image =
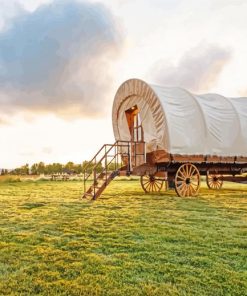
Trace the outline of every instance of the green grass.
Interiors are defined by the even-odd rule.
[[[153,295],[247,295],[247,185],[226,185],[226,189],[216,192],[202,188],[198,198],[178,198],[172,190],[160,195],[144,195],[138,181],[122,181],[113,181],[101,198],[95,202],[80,201],[82,184],[78,182],[0,182],[0,295]]]

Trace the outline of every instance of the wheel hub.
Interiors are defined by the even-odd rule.
[[[185,182],[188,186],[191,182],[190,178],[186,178]]]

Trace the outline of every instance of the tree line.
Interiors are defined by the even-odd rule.
[[[54,174],[79,174],[83,173],[85,168],[87,167],[87,171],[91,171],[94,165],[92,164],[91,163],[88,167],[89,161],[84,161],[80,164],[76,164],[70,161],[65,164],[58,163],[46,164],[43,162],[35,163],[31,165],[27,164],[23,165],[12,170],[2,169],[1,171],[1,175],[7,175],[5,174],[16,175],[36,175],[45,174],[49,175]],[[102,164],[99,164],[97,168],[97,172],[101,172],[102,168]]]

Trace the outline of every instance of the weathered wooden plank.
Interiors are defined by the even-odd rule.
[[[147,163],[153,164],[156,163],[169,162],[171,161],[170,156],[171,155],[164,150],[157,150],[146,154]]]
[[[205,157],[202,155],[183,155],[173,154],[175,155],[171,155],[171,157],[172,161],[180,163],[192,162],[195,163],[201,163],[205,161]]]
[[[133,168],[133,170],[132,174],[135,175],[139,176],[148,175],[154,175],[156,173],[157,169],[156,165],[148,163],[144,163],[146,164],[143,164],[139,166]]]
[[[174,162],[179,163],[184,163],[188,162],[195,163],[215,163],[215,164],[219,163],[224,164],[224,163],[228,164],[241,163],[246,163],[247,165],[247,157],[223,156],[211,155],[188,155],[172,154],[168,153],[164,150],[158,150],[151,152],[147,153],[147,163],[154,164]]]

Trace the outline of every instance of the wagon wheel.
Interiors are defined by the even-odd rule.
[[[219,174],[210,174],[209,171],[207,171],[206,182],[209,189],[213,189],[218,190],[222,188],[223,182],[222,178],[223,176]]]
[[[140,181],[141,181],[141,185],[143,189],[146,193],[149,193],[160,192],[162,188],[164,181],[160,179],[156,179],[153,175],[142,175]]]
[[[196,166],[192,164],[188,163],[180,166],[177,171],[175,177],[175,190],[178,196],[182,197],[191,196],[196,196],[199,190],[200,186],[200,174]]]

